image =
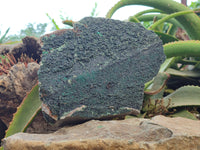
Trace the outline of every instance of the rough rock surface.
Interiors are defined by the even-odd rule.
[[[70,127],[65,127],[52,134],[36,134],[18,133],[3,140],[3,145],[6,150],[22,150],[34,150],[38,149],[45,150],[54,150],[52,149],[61,150],[93,150],[91,149],[100,150],[117,150],[115,149],[124,150],[179,150],[196,150],[200,149],[200,121],[196,121],[188,119],[182,118],[170,118],[162,116],[157,116],[152,119],[132,118],[124,120],[102,121],[92,120],[83,124],[78,125]]]
[[[40,93],[41,100],[43,101],[42,109],[45,117],[49,122],[55,122],[55,120],[65,120],[66,122],[71,120],[87,120],[97,118],[111,117],[117,115],[121,115],[133,113],[137,113],[141,108],[143,101],[143,95],[144,83],[152,79],[157,73],[162,62],[164,61],[165,57],[162,46],[162,42],[155,33],[146,29],[139,24],[109,19],[87,17],[74,24],[74,29],[63,31],[58,34],[51,34],[42,38],[43,46],[42,64],[39,71]]]
[[[38,81],[37,72],[39,68],[39,64],[32,62],[33,63],[28,63],[27,67],[23,64],[25,63],[18,63],[11,67],[11,68],[8,74],[4,74],[0,76],[0,119],[8,126],[10,121],[11,121],[13,113],[17,112],[16,111],[17,106],[18,107],[25,96],[27,92],[29,92],[32,88],[37,82]]]

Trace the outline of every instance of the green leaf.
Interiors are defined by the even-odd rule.
[[[111,18],[112,16],[119,8],[130,5],[141,5],[153,7],[157,9],[161,10],[166,13],[169,14],[182,11],[188,11],[192,10],[179,3],[172,0],[120,0],[110,9],[106,16],[106,18]],[[176,18],[182,25],[188,34],[191,38],[192,39],[200,40],[200,28],[199,23],[200,25],[200,19],[195,13],[191,13],[186,15],[180,16]]]
[[[154,32],[159,36],[159,37],[162,41],[164,45],[165,44],[171,42],[178,41],[178,39],[168,34],[157,31]]]
[[[46,13],[47,16],[51,21],[56,29],[57,30],[61,29],[59,27],[53,18],[50,17],[48,13]]]
[[[165,71],[171,75],[185,77],[199,78],[200,76],[200,72],[198,71],[186,71],[188,70],[180,71],[175,69],[169,68]]]
[[[92,17],[95,17],[99,14],[95,11],[97,11],[97,2],[95,2],[95,6],[92,11],[91,14]]]
[[[6,137],[10,136],[16,133],[25,131],[25,130],[29,124],[40,110],[42,101],[41,103],[39,96],[39,88],[37,83],[32,89],[30,92],[24,99],[18,108],[16,113],[14,114],[12,122],[11,122],[9,127],[7,131],[6,132]]]
[[[147,9],[149,10],[145,10],[138,13],[133,16],[138,17],[144,14],[151,13],[164,13],[164,12],[158,9]]]
[[[66,20],[62,21],[63,24],[68,25],[72,27],[73,27],[73,23],[76,23],[74,21],[70,20]]]
[[[168,43],[164,45],[163,44],[164,50],[164,52],[167,57],[167,58],[179,56],[186,57],[200,57],[200,41],[198,40],[194,41],[196,40],[190,40],[186,41],[179,41]]]
[[[159,72],[164,72],[165,71],[170,67],[176,62],[176,58],[175,57],[171,57],[171,58],[166,59],[164,63],[160,66],[160,68]]]
[[[8,28],[5,33],[0,39],[0,43],[3,43],[3,41],[8,33],[10,29],[11,28]]]
[[[171,108],[183,106],[200,106],[200,87],[196,86],[186,86],[182,87],[176,90],[176,91],[169,95],[164,98],[164,106],[167,106],[170,101],[169,109],[170,108]]]
[[[173,117],[181,117],[190,119],[194,120],[198,120],[193,114],[188,111],[184,109],[185,110],[182,110],[178,112],[171,115]]]
[[[162,23],[163,23],[168,20],[172,18],[179,17],[177,16],[185,15],[190,13],[194,13],[194,11],[192,10],[185,10],[187,11],[182,11],[176,12],[166,16],[166,17],[163,18],[157,21],[151,26],[148,28],[154,30],[156,27]]]
[[[157,21],[158,20],[161,19],[167,16],[167,14],[144,14],[146,15],[138,16],[137,17],[137,18],[140,22],[145,21],[153,21],[155,17]],[[174,26],[183,28],[182,24],[179,23],[175,18],[171,18],[171,19],[165,21],[167,22],[174,25]],[[129,16],[129,21],[133,22],[135,21],[131,19],[134,17],[135,17],[137,16],[131,16],[130,18]]]
[[[143,15],[136,18],[136,16],[132,16],[128,18],[130,19],[127,19],[131,22],[143,22],[143,24],[147,29],[150,25],[151,26],[152,23],[147,26],[145,26],[144,22],[149,22],[149,23],[153,21],[154,19],[158,20],[162,18],[167,16],[167,14],[152,14],[148,15]],[[169,33],[172,35],[174,35],[175,31],[176,33],[177,27],[183,28],[183,26],[174,18],[172,18],[168,20],[165,22],[171,24],[170,27],[171,25]],[[135,20],[137,19],[138,21]]]
[[[152,109],[153,108],[148,106],[152,105],[154,107],[153,105],[155,105],[155,100],[162,98],[161,99],[163,98],[164,88],[169,77],[169,75],[163,72],[159,72],[155,78],[153,80],[151,84],[147,85],[147,86],[144,92],[145,94],[143,106],[142,111],[146,112]],[[149,101],[150,100],[152,101]]]
[[[146,94],[151,93],[160,93],[158,92],[162,90],[161,89],[165,86],[167,81],[169,77],[169,75],[163,72],[162,73],[160,72],[155,76],[157,77],[154,77],[153,83],[150,85],[149,86],[146,90],[145,93],[148,93]],[[153,95],[155,94],[151,94],[149,95]]]

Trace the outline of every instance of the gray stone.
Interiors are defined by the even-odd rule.
[[[165,57],[162,46],[162,42],[155,33],[146,29],[139,24],[109,19],[87,17],[74,24],[74,28],[71,30],[63,30],[57,34],[53,34],[45,36],[41,39],[43,43],[42,63],[39,72],[40,97],[43,102],[42,108],[45,118],[50,122],[54,122],[57,120],[73,121],[78,120],[98,119],[128,114],[137,114],[142,107],[144,83],[152,79],[157,73],[161,64],[164,61]]]
[[[39,150],[97,150],[149,150],[200,150],[200,121],[192,120],[184,118],[172,118],[161,116],[157,116],[152,119],[134,118],[123,120],[102,121],[92,120],[82,124],[70,127],[65,127],[59,130],[54,133],[48,134],[36,134],[18,133],[9,137],[4,139],[3,142],[4,150]]]

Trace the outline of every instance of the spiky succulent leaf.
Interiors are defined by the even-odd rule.
[[[200,106],[200,87],[196,86],[185,86],[183,87],[182,87],[176,90],[176,91],[169,95],[165,97],[164,98],[164,105],[167,106],[170,100],[170,103],[169,108],[171,108],[183,106]]]
[[[200,76],[200,72],[198,71],[186,71],[188,70],[180,71],[175,69],[169,68],[168,68],[166,72],[174,76],[186,77],[199,78]]]
[[[23,132],[29,124],[40,109],[41,105],[41,102],[39,98],[39,89],[38,84],[36,84],[23,100],[19,107],[18,108],[16,113],[14,114],[12,122],[11,122],[9,127],[7,131],[6,132],[6,137],[10,136],[18,132]]]
[[[182,110],[178,112],[173,114],[173,115],[170,116],[174,117],[181,117],[190,119],[194,120],[198,120],[192,113],[187,110]]]
[[[187,41],[179,41],[168,43],[163,46],[164,48],[164,52],[167,57],[167,58],[179,56],[188,57],[200,57],[200,41],[198,40],[189,40]]]

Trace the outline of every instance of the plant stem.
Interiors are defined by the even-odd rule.
[[[179,3],[172,0],[120,0],[118,3],[113,6],[107,14],[106,16],[107,18],[111,18],[112,16],[119,8],[130,5],[143,5],[153,7],[161,10],[168,14],[169,14],[181,11],[185,11],[192,10]],[[200,18],[194,13],[190,13],[192,14],[189,14],[177,17],[177,19],[184,27],[191,39],[193,39],[200,40]]]
[[[160,13],[164,13],[164,12],[158,9],[147,9],[149,10],[145,10],[138,13],[133,16],[138,17],[144,14],[149,13],[155,13],[159,12]]]
[[[190,13],[194,13],[194,11],[192,10],[187,10],[189,11],[184,11],[178,12],[168,15],[165,17],[157,21],[151,26],[150,25],[149,29],[153,30],[159,25],[162,23],[163,23],[168,20],[172,18],[179,17],[177,16],[185,15]]]

